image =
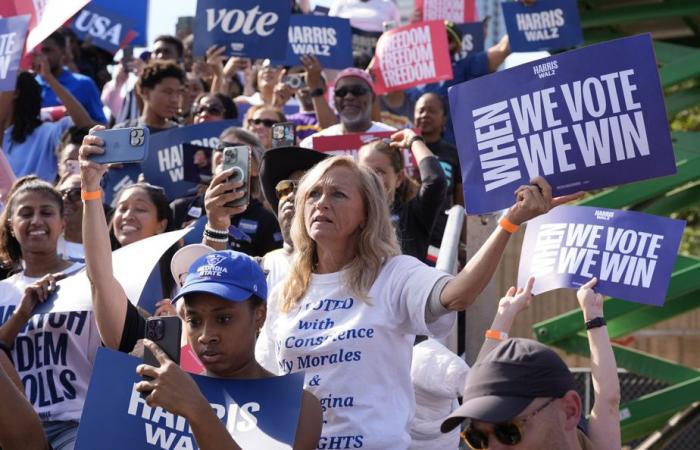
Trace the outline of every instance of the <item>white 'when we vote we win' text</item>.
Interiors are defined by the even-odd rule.
[[[630,69],[588,78],[547,88],[475,109],[472,113],[479,156],[486,192],[494,190],[525,178],[529,179],[535,176],[572,171],[578,169],[571,152],[575,149],[580,152],[583,164],[588,167],[650,155],[648,140],[641,104],[635,101],[634,94],[637,88],[633,81],[635,71]],[[571,126],[562,125],[563,114],[569,114]],[[522,157],[527,173],[524,177],[518,153]],[[555,99],[563,98],[563,105]]]

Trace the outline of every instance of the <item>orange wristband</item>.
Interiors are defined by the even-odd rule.
[[[519,226],[514,224],[507,219],[507,218],[504,217],[500,219],[499,223],[500,227],[510,234],[512,234],[518,231],[519,230]]]
[[[506,339],[508,339],[508,334],[504,332],[496,330],[491,329],[487,329],[485,333],[485,338],[490,339],[498,341],[502,341]]]
[[[81,190],[81,197],[83,201],[98,200],[102,198],[102,192],[101,190],[93,191],[87,191]]]

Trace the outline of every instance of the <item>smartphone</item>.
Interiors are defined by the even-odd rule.
[[[141,162],[145,160],[148,154],[149,136],[149,128],[141,127],[133,128],[113,129],[97,131],[93,134],[103,139],[105,152],[101,155],[93,155],[89,158],[95,162],[102,164],[113,163],[130,163]]]
[[[306,75],[303,73],[295,73],[293,74],[288,74],[283,76],[282,82],[292,88],[297,90],[306,87]]]
[[[133,46],[127,46],[122,49],[123,54],[121,59],[121,63],[125,71],[129,70],[128,66],[129,62],[133,59]]]
[[[296,146],[295,124],[290,122],[284,122],[282,123],[274,124],[272,127],[272,148]]]
[[[159,317],[151,317],[146,320],[145,333],[145,337],[158,345],[172,361],[179,365],[180,361],[181,336],[182,322],[179,316],[163,316]],[[156,367],[160,366],[158,360],[148,348],[144,347],[144,355],[143,360],[145,364]],[[149,392],[142,392],[142,397],[148,396]],[[150,377],[144,377],[144,379],[150,379]]]
[[[251,148],[248,146],[237,146],[233,147],[227,147],[223,149],[223,170],[235,169],[229,181],[236,182],[241,181],[245,184],[238,190],[242,190],[246,193],[242,198],[228,203],[223,206],[228,207],[236,207],[248,204],[250,199],[250,182],[249,169],[251,153]]]

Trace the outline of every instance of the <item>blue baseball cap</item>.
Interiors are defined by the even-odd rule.
[[[263,300],[267,300],[267,286],[264,273],[256,261],[246,254],[230,250],[224,250],[211,253],[199,257],[190,265],[188,274],[182,287],[173,299],[173,303],[186,295],[194,293],[208,293],[229,301],[240,302],[247,300],[254,295]]]

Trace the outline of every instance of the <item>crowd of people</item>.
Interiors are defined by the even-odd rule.
[[[184,339],[194,351],[209,377],[255,380],[305,370],[305,381],[294,449],[457,449],[461,438],[472,449],[620,449],[619,382],[594,278],[577,292],[591,348],[595,401],[588,420],[569,369],[555,352],[532,340],[507,337],[514,319],[532,300],[532,284],[509,290],[502,299],[476,363],[468,371],[463,361],[452,385],[430,428],[413,419],[425,416],[411,368],[418,336],[443,337],[453,328],[457,311],[467,311],[493,277],[509,239],[521,224],[580,196],[553,197],[548,181],[539,177],[517,189],[496,230],[455,275],[435,270],[432,257],[441,244],[449,208],[464,201],[460,166],[447,101],[447,87],[495,71],[510,53],[507,36],[491,48],[453,63],[453,80],[377,96],[370,70],[375,61],[355,54],[355,66],[338,71],[325,70],[314,55],[303,56],[298,67],[278,67],[269,61],[225,57],[223,48],[211,47],[205,57],[192,57],[193,37],[159,36],[145,53],[110,64],[82,61],[69,29],[58,29],[32,55],[33,70],[19,72],[15,91],[0,94],[2,154],[17,180],[0,198],[0,448],[73,450],[97,351],[100,346],[135,355],[150,349],[161,366],[140,365],[136,371],[145,379],[136,386],[148,402],[187,419],[200,449],[240,449],[191,377],[144,335],[147,316],[178,315],[183,321]],[[144,177],[122,188],[109,205],[101,191],[104,176],[114,168],[91,159],[105,152],[105,142],[94,132],[112,128],[146,127],[153,134],[181,126],[236,119],[241,124],[224,129],[218,147],[194,154],[195,164],[208,174],[192,195],[174,198]],[[201,244],[173,246],[159,258],[158,302],[152,312],[137,307],[115,275],[111,254],[115,249],[199,223]],[[59,281],[85,268],[91,284],[92,310],[34,314],[34,308],[55,293]],[[384,22],[400,21],[392,0],[338,0],[328,13],[349,19],[358,30],[382,31]],[[314,137],[390,131],[390,137],[363,144],[355,158],[314,151]],[[224,165],[224,148],[244,145],[251,149],[249,191]],[[296,126],[296,143],[279,147],[272,142],[272,126],[286,121]],[[462,38],[452,23],[446,23],[451,55],[458,53]],[[435,339],[429,339],[428,356],[454,356]],[[305,85],[296,88],[285,82],[289,74],[302,74]],[[448,371],[436,363],[432,377],[447,384]],[[307,0],[294,5],[297,12],[309,12]],[[416,166],[413,174],[406,165],[408,153]],[[85,55],[91,43],[78,42]],[[235,203],[249,195],[247,205]]]

